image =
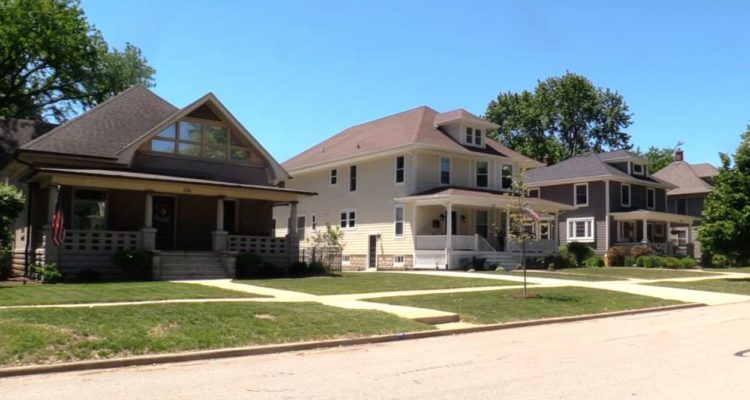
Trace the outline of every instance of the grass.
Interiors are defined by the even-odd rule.
[[[0,306],[26,305],[63,304],[102,302],[140,301],[153,300],[180,299],[231,298],[261,297],[265,296],[192,284],[163,282],[121,282],[113,283],[69,284],[0,286]]]
[[[735,272],[746,273],[750,273],[750,266],[744,266],[744,267],[722,268],[703,268],[703,270],[713,272]]]
[[[460,278],[444,276],[420,275],[397,273],[373,273],[344,273],[339,276],[332,277],[328,276],[318,277],[270,279],[240,280],[236,282],[247,284],[319,295],[326,295],[381,292],[412,290],[420,290],[509,285],[517,285],[513,282],[479,278]]]
[[[579,274],[574,272],[577,270],[571,270],[567,272],[569,270],[560,270],[547,272],[527,270],[527,277],[534,277],[554,279],[559,279],[583,281],[601,281],[622,280],[623,278],[600,276],[589,274]],[[523,277],[523,272],[521,271],[496,271],[495,274]]]
[[[659,286],[698,290],[727,293],[746,295],[750,295],[750,278],[732,278],[728,279],[714,279],[689,282],[661,282],[649,284],[655,286]]]
[[[383,298],[368,300],[369,301],[434,309],[458,313],[462,321],[473,323],[498,323],[556,317],[591,314],[679,304],[681,302],[605,290],[574,287],[564,287],[560,288],[534,288],[529,292],[541,296],[535,300],[516,297],[522,292],[517,290],[507,291],[491,291]]]
[[[591,276],[609,278],[608,280],[617,279],[625,279],[629,278],[636,279],[662,279],[709,276],[718,275],[714,273],[708,273],[699,271],[660,269],[655,269],[632,267],[610,267],[606,268],[578,268],[566,269],[555,272],[561,274],[570,274]]]
[[[0,310],[0,366],[48,363],[194,350],[349,337],[358,337],[409,331],[427,330],[433,327],[377,311],[347,310],[310,303],[193,303],[189,304],[161,304],[88,308],[9,310]]]

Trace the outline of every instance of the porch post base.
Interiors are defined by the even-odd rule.
[[[151,259],[152,267],[152,280],[156,280],[160,279],[161,275],[160,268],[160,251],[156,250],[152,250],[151,254],[152,256],[152,261]]]
[[[155,243],[157,230],[154,228],[144,228],[141,230],[142,236],[142,249],[148,251],[153,251],[155,248]]]
[[[227,231],[219,230],[221,231],[212,231],[212,251],[226,251],[228,248],[228,236],[229,236]]]

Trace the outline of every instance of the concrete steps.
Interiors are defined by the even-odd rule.
[[[518,254],[503,252],[498,252],[494,253],[487,253],[482,255],[486,260],[487,264],[499,264],[505,268],[513,268],[520,263],[520,255]]]
[[[159,277],[163,280],[213,279],[224,279],[229,277],[223,264],[222,259],[213,252],[162,251],[160,255],[160,270]]]

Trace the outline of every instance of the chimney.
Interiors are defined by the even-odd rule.
[[[680,148],[678,148],[675,152],[675,157],[674,155],[675,161],[683,161],[684,157],[684,153],[682,149]]]
[[[550,166],[554,163],[553,162],[551,158],[552,157],[547,156],[545,156],[542,161],[546,166]]]

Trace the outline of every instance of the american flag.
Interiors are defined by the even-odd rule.
[[[52,221],[51,231],[52,239],[53,244],[57,247],[60,247],[64,243],[66,234],[64,224],[64,216],[62,204],[62,197],[60,191],[58,190],[56,202],[55,209]]]
[[[539,215],[528,203],[523,206],[523,210],[524,214],[528,217],[534,222],[539,222],[541,219],[540,215]]]

